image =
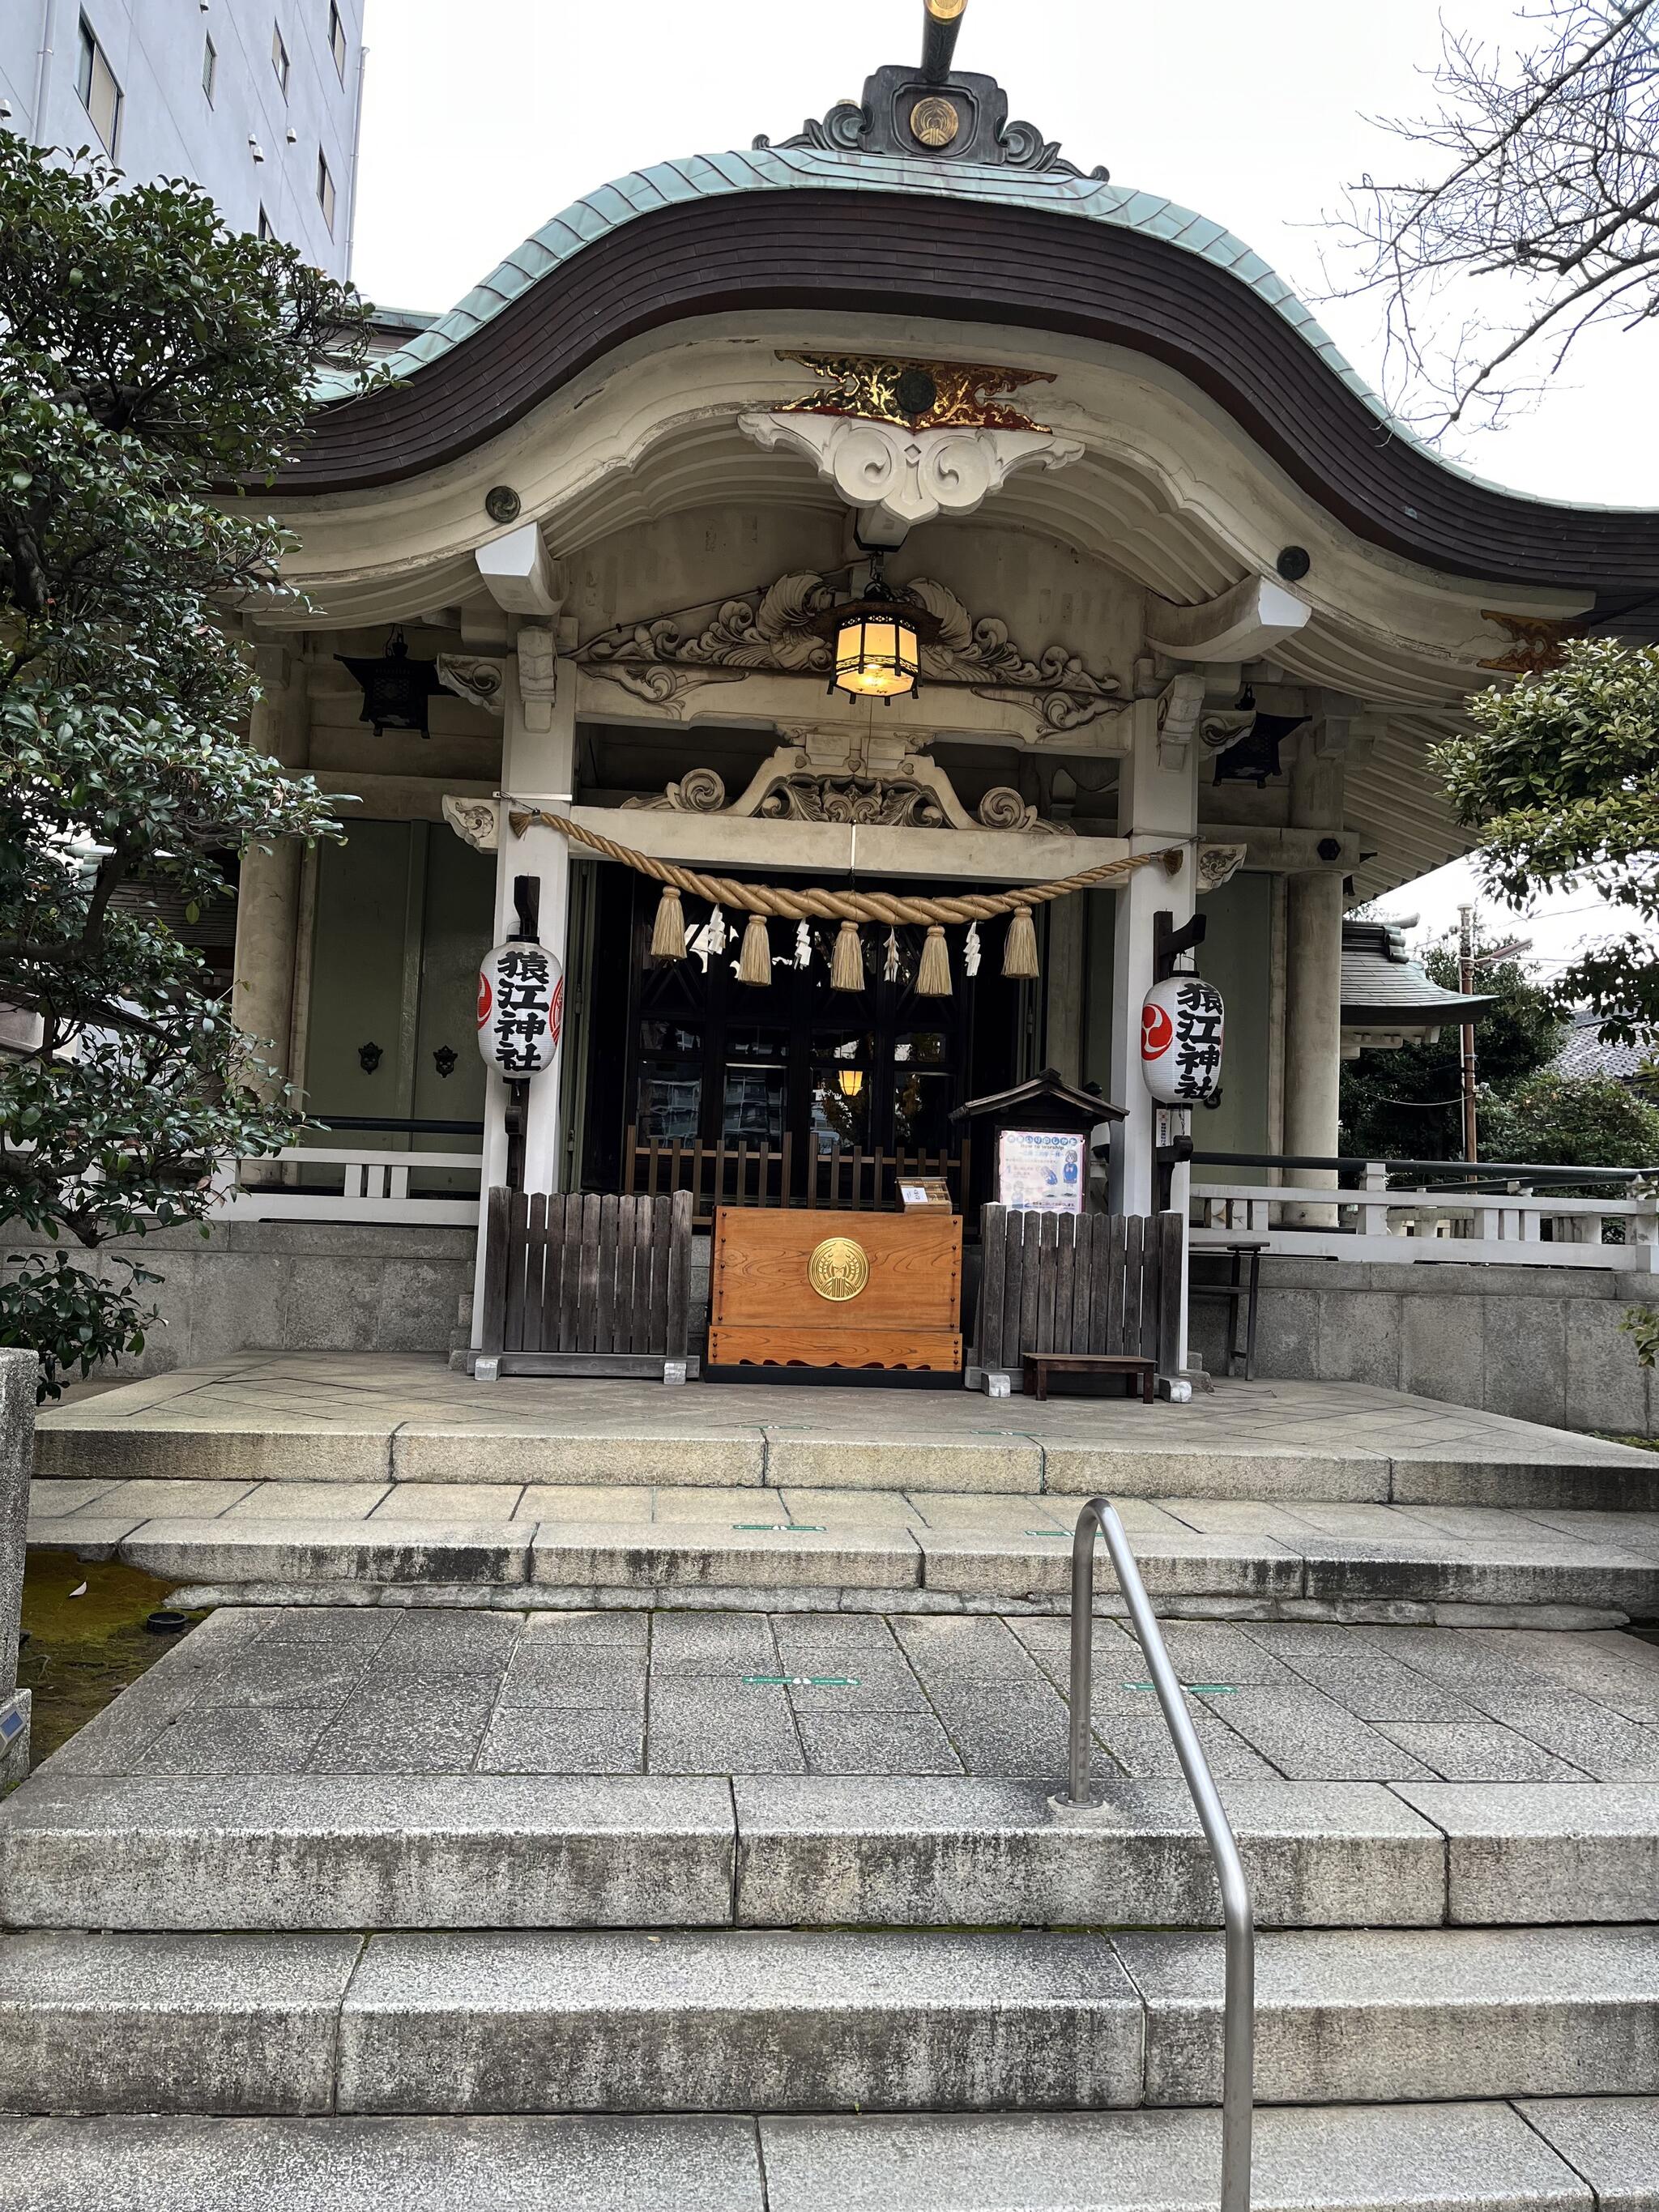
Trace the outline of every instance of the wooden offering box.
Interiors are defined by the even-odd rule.
[[[960,1216],[938,1212],[902,1213],[721,1207],[714,1228],[708,1358],[711,1367],[760,1365],[959,1373],[963,1358],[959,1322],[963,1226]]]

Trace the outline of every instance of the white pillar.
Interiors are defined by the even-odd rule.
[[[1160,866],[1137,870],[1117,890],[1109,1097],[1129,1117],[1113,1127],[1109,1200],[1113,1212],[1147,1213],[1155,1206],[1156,1108],[1142,1074],[1139,1025],[1141,1007],[1154,975],[1153,917],[1159,910],[1170,913],[1178,930],[1193,915],[1197,808],[1196,765],[1192,741],[1164,746],[1167,761],[1160,761],[1157,700],[1138,700],[1129,711],[1131,751],[1120,765],[1118,832],[1139,853],[1185,841],[1188,848],[1181,871],[1171,878]]]
[[[562,835],[536,823],[515,837],[507,817],[514,805],[565,811],[574,796],[576,674],[573,663],[560,660],[552,698],[538,676],[536,695],[526,699],[520,680],[520,661],[540,669],[544,656],[530,654],[521,644],[520,656],[508,658],[505,684],[501,790],[512,805],[502,804],[498,839],[494,942],[501,943],[518,927],[514,889],[516,878],[534,877],[539,883],[538,938],[564,966],[568,948],[569,851]],[[556,1061],[530,1081],[524,1153],[524,1189],[548,1194],[560,1188],[560,1064]],[[492,1069],[487,1073],[481,1181],[480,1236],[475,1279],[472,1337],[475,1346],[481,1343],[483,1296],[483,1209],[489,1189],[507,1179],[508,1085]],[[574,644],[574,623],[561,626],[560,644]]]
[[[238,884],[231,1005],[233,1023],[254,1042],[261,1060],[275,1075],[258,1087],[267,1097],[278,1097],[284,1085],[301,1073],[290,1063],[303,855],[299,841],[283,837],[268,847],[251,846],[241,857]],[[305,665],[298,652],[279,645],[255,648],[255,668],[263,695],[250,714],[249,744],[289,768],[303,768],[309,759],[309,702]],[[272,1162],[249,1168],[247,1181],[262,1186],[281,1182],[283,1170]]]
[[[1284,1099],[1285,1151],[1289,1155],[1333,1157],[1339,1151],[1340,1117],[1342,881],[1340,865],[1291,878],[1287,885]],[[1291,777],[1290,814],[1291,825],[1341,835],[1346,770],[1340,755],[1316,752],[1312,729],[1302,731]],[[1285,1225],[1334,1229],[1338,1224],[1337,1210],[1329,1204],[1289,1204],[1282,1211]],[[1339,1180],[1335,1170],[1289,1170],[1285,1182],[1310,1188],[1334,1189]]]

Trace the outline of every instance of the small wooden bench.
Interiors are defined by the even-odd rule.
[[[1133,1395],[1138,1386],[1143,1402],[1153,1403],[1155,1387],[1155,1363],[1152,1358],[1126,1353],[1027,1353],[1024,1357],[1024,1393],[1045,1401],[1051,1376],[1122,1376],[1127,1387],[1126,1395]]]

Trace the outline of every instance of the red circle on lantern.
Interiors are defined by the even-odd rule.
[[[481,973],[478,980],[477,1025],[481,1030],[489,1019],[493,1005],[493,992],[489,978]]]
[[[1175,1026],[1170,1015],[1161,1006],[1148,1003],[1142,1010],[1142,1053],[1144,1060],[1158,1060],[1170,1048],[1175,1038]]]

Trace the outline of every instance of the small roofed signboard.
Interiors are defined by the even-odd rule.
[[[1087,1176],[1086,1136],[1081,1133],[1004,1128],[998,1136],[998,1202],[1011,1208],[1079,1215],[1084,1211]]]

